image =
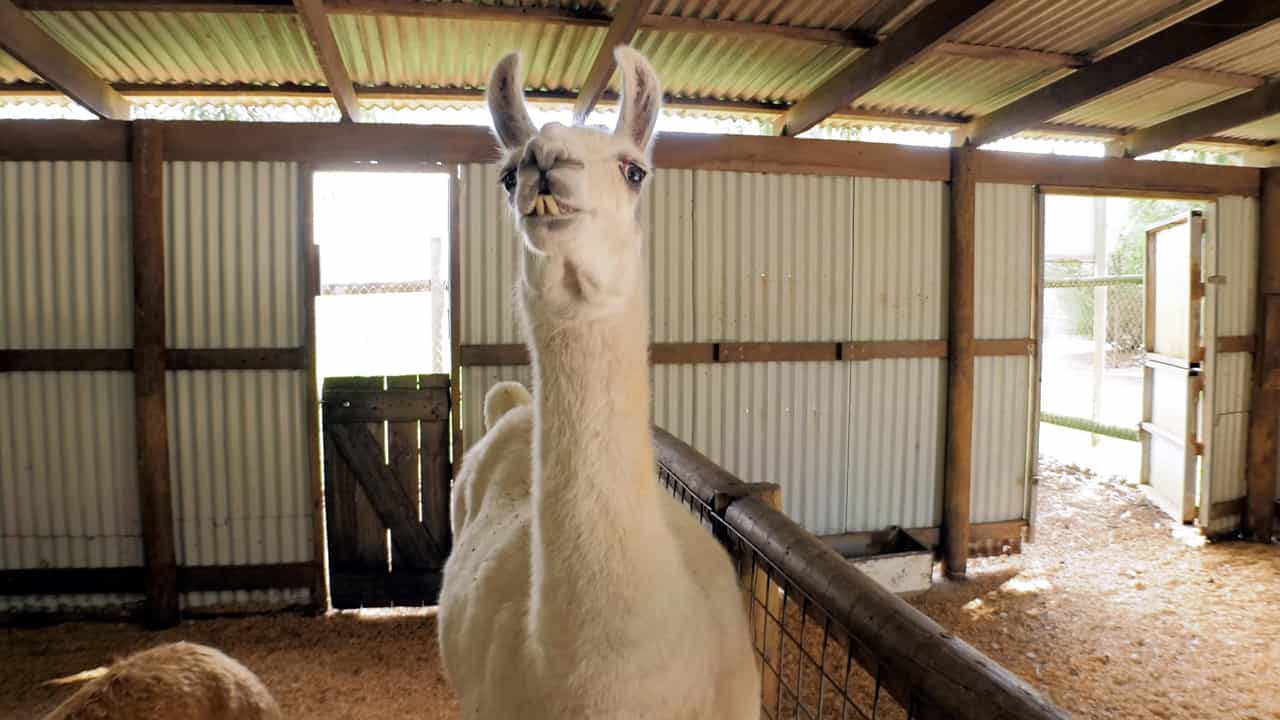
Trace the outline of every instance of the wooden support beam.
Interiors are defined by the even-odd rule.
[[[129,102],[78,58],[67,50],[9,0],[0,0],[0,47],[71,99],[103,118],[128,121],[130,113]]]
[[[950,577],[964,577],[967,565],[971,499],[975,346],[976,177],[974,159],[978,151],[971,147],[953,149],[952,160],[949,273],[949,333],[946,452],[943,509],[943,533],[942,546],[945,570]]]
[[[305,417],[306,447],[311,495],[312,529],[311,547],[314,572],[311,588],[311,610],[318,614],[325,612],[329,605],[326,565],[326,544],[324,514],[324,494],[322,460],[321,409],[318,393],[319,383],[317,353],[317,325],[316,305],[321,286],[319,246],[314,241],[313,210],[314,188],[314,166],[304,163],[300,168],[301,181],[298,196],[301,231],[299,239],[300,253],[306,271],[302,288],[303,332],[307,389],[306,394]]]
[[[330,90],[339,107],[344,120],[356,122],[361,121],[361,111],[357,101],[353,84],[344,63],[325,8],[323,0],[293,0],[294,4]]]
[[[779,134],[793,136],[801,134],[837,111],[846,108],[858,98],[907,67],[943,40],[945,36],[991,4],[993,0],[940,0],[923,9],[888,38],[856,59],[787,111],[778,127]]]
[[[1280,4],[1270,0],[1224,0],[1224,1],[1112,54],[1069,76],[1031,93],[973,121],[964,133],[973,145],[984,145],[1014,134],[1035,124],[1045,121],[1102,95],[1116,90],[1190,57],[1256,29],[1280,16]]]
[[[1280,168],[1269,168],[1262,171],[1258,272],[1257,324],[1251,411],[1249,420],[1248,457],[1246,476],[1246,513],[1244,519],[1246,537],[1258,542],[1269,542],[1275,521],[1277,454],[1280,449],[1280,374]]]
[[[1164,150],[1194,139],[1210,135],[1280,113],[1280,81],[1275,81],[1251,91],[1183,115],[1177,116],[1159,124],[1127,134],[1115,141],[1125,157],[1134,158]]]
[[[390,530],[393,543],[410,569],[440,568],[444,559],[439,545],[426,528],[416,517],[415,506],[389,467],[385,464],[382,450],[368,428],[355,425],[327,424],[326,431],[333,438],[336,449],[356,476],[381,521]]]
[[[615,69],[614,49],[620,45],[629,45],[640,28],[641,24],[653,0],[619,0],[615,7],[614,15],[604,40],[594,60],[574,107],[574,118],[581,123],[587,118],[607,87]]]
[[[177,624],[179,611],[175,535],[170,478],[166,390],[165,315],[165,290],[163,129],[150,121],[135,122],[132,127],[132,195],[134,315],[134,374],[137,456],[146,585],[146,621],[153,629]]]

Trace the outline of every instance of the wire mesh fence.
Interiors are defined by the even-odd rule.
[[[1029,686],[872,581],[812,535],[755,495],[777,490],[777,486],[743,483],[664,431],[658,430],[658,479],[726,548],[735,566],[748,610],[752,641],[761,672],[761,717],[770,720],[893,720],[951,718],[993,720],[997,718],[1049,719],[1066,717]]]

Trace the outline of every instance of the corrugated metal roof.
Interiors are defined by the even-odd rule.
[[[1129,42],[1137,41],[1136,29],[1143,28],[1148,35],[1187,15],[1214,4],[1219,0],[1147,0],[1143,2],[1115,2],[1111,0],[1012,0],[995,5],[959,31],[955,38],[959,41],[1003,47],[1032,49],[1071,54],[1089,54],[1108,50],[1110,45],[1127,38]]]
[[[37,12],[28,14],[65,47],[108,81],[132,83],[202,83],[217,84],[239,82],[269,85],[283,83],[324,84],[324,78],[297,17],[290,14],[262,14],[173,12]]]
[[[761,2],[757,0],[657,0],[651,9],[652,13],[666,15],[816,28],[837,29],[846,29],[851,27],[870,10],[878,4],[878,0],[852,0],[845,2],[832,2],[828,0],[795,0],[791,2]],[[608,5],[611,12],[617,1],[612,0]]]
[[[988,112],[1065,75],[1068,71],[1021,63],[1002,64],[961,57],[932,56],[892,78],[863,97],[855,104],[860,108],[896,112],[974,115]]]
[[[1145,127],[1226,99],[1244,92],[1241,88],[1229,88],[1156,78],[1147,78],[1112,93],[1104,95],[1056,117],[1052,122],[1107,128],[1122,128]]]
[[[1251,33],[1191,58],[1181,66],[1199,69],[1238,73],[1266,77],[1280,75],[1280,44],[1277,40],[1277,29],[1274,25]]]
[[[10,55],[0,49],[0,83],[34,82],[41,79]]]
[[[1280,138],[1280,114],[1235,128],[1220,134],[1224,137],[1248,140],[1271,140]]]

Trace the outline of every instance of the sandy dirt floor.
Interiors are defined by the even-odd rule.
[[[1039,535],[1021,556],[973,561],[967,582],[941,582],[910,601],[962,637],[1044,691],[1077,718],[1181,718],[1203,720],[1280,720],[1280,547],[1210,542],[1164,517],[1135,488],[1064,465],[1049,464],[1041,487]],[[76,688],[44,683],[107,663],[111,658],[166,641],[185,639],[220,647],[259,674],[293,719],[458,718],[458,709],[439,670],[433,616],[417,613],[368,615],[338,614],[319,619],[293,615],[193,621],[163,633],[150,633],[123,623],[73,623],[38,629],[0,628],[0,718],[37,718]]]

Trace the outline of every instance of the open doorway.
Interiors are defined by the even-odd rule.
[[[451,176],[444,172],[400,172],[363,168],[351,171],[316,171],[312,181],[313,233],[320,254],[320,292],[316,302],[316,361],[322,410],[322,473],[329,598],[335,609],[435,605],[449,543],[448,503],[451,483],[450,420],[451,319],[450,268]]]
[[[1200,305],[1203,298],[1200,258],[1211,201],[1046,194],[1043,207],[1043,282],[1039,454],[1047,461],[1140,485],[1157,505],[1177,521],[1195,520],[1199,494],[1199,398],[1203,391]]]

